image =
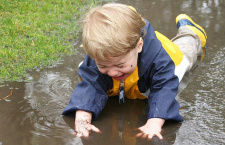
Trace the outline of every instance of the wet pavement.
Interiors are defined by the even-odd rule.
[[[75,46],[76,54],[72,56],[66,56],[55,65],[45,69],[30,71],[29,75],[26,81],[22,82],[8,82],[0,83],[0,123],[0,145],[80,145],[84,144],[91,145],[118,145],[127,144],[131,145],[135,144],[140,145],[148,144],[159,145],[163,144],[167,145],[172,144],[182,145],[199,144],[203,145],[220,144],[225,144],[225,113],[224,109],[225,95],[225,29],[225,0],[130,0],[120,0],[116,1],[134,6],[141,15],[150,21],[155,29],[170,38],[174,37],[177,31],[175,23],[175,17],[181,13],[185,13],[192,17],[194,21],[204,27],[208,36],[207,47],[207,54],[203,62],[199,64],[190,72],[186,74],[180,86],[180,90],[177,99],[181,106],[180,112],[185,121],[183,123],[167,122],[164,126],[162,132],[164,139],[160,140],[156,138],[150,141],[134,137],[136,133],[135,128],[142,126],[146,122],[147,108],[147,102],[142,100],[126,100],[125,104],[119,106],[117,98],[110,98],[105,108],[97,121],[93,122],[102,132],[102,134],[92,133],[88,139],[78,138],[72,135],[74,126],[74,118],[62,116],[61,114],[64,108],[68,103],[71,94],[78,81],[77,70],[77,66],[84,56],[84,51],[79,47],[82,42],[78,39]],[[3,100],[4,96],[8,98]]]

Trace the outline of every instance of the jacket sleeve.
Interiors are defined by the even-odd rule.
[[[178,91],[179,81],[178,77],[174,74],[175,70],[175,66],[174,63],[163,47],[162,46],[159,52],[153,61],[151,68],[150,75],[151,80],[150,85],[150,92],[148,98],[149,109],[148,118],[162,118],[166,120],[170,120],[183,121],[183,120],[179,113],[179,109],[180,107],[178,103],[175,98],[177,94]]]
[[[109,82],[109,78],[99,72],[94,60],[93,60],[86,55],[83,64],[79,67],[78,72],[79,76],[83,79],[82,80],[81,82],[77,84],[71,97],[69,103],[65,108],[62,114],[65,115],[75,115],[75,111],[78,110],[82,110],[90,112],[92,112],[93,116],[92,120],[96,120],[98,116],[104,107],[106,103],[108,98],[105,92],[106,92],[107,86],[107,82]]]

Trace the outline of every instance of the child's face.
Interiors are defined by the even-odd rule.
[[[117,80],[122,80],[126,79],[129,75],[133,73],[137,65],[138,53],[142,51],[143,41],[143,40],[141,37],[140,39],[136,47],[136,48],[133,49],[126,54],[116,57],[109,57],[109,61],[100,61],[96,60],[96,63],[98,68],[100,72],[109,76]]]

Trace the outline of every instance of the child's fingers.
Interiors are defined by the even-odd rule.
[[[150,139],[150,140],[155,136],[159,138],[159,139],[163,139],[162,135],[159,133],[155,133],[157,134],[150,134],[148,135],[148,139]]]
[[[89,137],[89,133],[90,134],[88,130],[81,130],[83,131],[78,131],[80,132],[76,131],[74,133],[72,133],[78,137],[83,137],[81,136],[88,137]]]
[[[157,136],[157,137],[162,140],[163,138],[163,137],[160,133],[155,135]]]
[[[95,131],[93,132],[101,133],[101,132],[98,128],[93,125],[91,125],[90,128],[90,130]]]
[[[76,131],[72,134],[75,135],[78,137],[82,137],[83,135],[83,133],[81,132]]]
[[[136,133],[136,137],[138,137],[142,136],[142,133],[138,133],[137,135]]]
[[[87,130],[83,131],[83,136],[85,137],[89,137],[89,133],[91,133]]]
[[[155,136],[159,138],[159,139],[163,139],[163,136],[159,133],[152,133],[144,131],[143,133],[143,131],[141,132],[137,134],[136,133],[136,137],[147,138],[150,140],[153,140],[151,139]]]
[[[88,137],[89,135],[90,128],[89,130],[90,127],[80,126],[82,127],[76,127],[75,132],[73,134],[79,137],[83,137],[81,136]]]
[[[76,132],[72,133],[78,137],[83,137],[81,136],[88,137],[89,137],[90,133],[90,131],[95,131],[93,132],[101,133],[101,132],[98,128],[93,125],[89,124],[89,125],[84,127],[84,126],[76,128],[78,129],[74,131]]]
[[[83,133],[81,132],[79,132],[75,135],[78,137],[82,137],[83,135]]]

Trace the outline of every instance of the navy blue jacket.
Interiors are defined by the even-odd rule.
[[[149,110],[147,118],[162,118],[168,120],[184,121],[179,114],[179,105],[175,98],[177,94],[178,89],[179,81],[178,77],[174,74],[175,70],[175,65],[173,61],[169,55],[163,47],[161,43],[157,38],[154,30],[151,24],[146,20],[144,43],[142,51],[138,57],[138,72],[139,80],[137,84],[140,92],[143,93],[150,89],[150,92],[148,96],[148,100]],[[95,61],[91,59],[88,55],[86,55],[83,64],[78,68],[78,73],[82,80],[75,88],[69,103],[63,111],[63,115],[74,115],[76,110],[82,110],[92,112],[93,116],[92,120],[96,120],[100,113],[103,109],[107,102],[108,97],[106,94],[106,90],[112,89],[113,85],[112,78],[106,75],[100,73],[96,65]]]

